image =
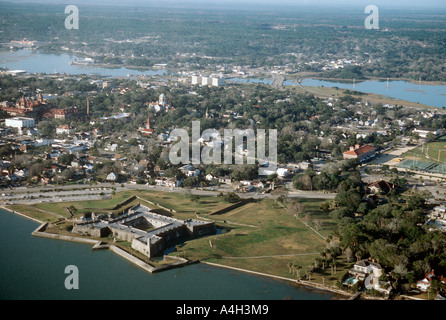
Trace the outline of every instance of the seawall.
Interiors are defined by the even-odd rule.
[[[351,294],[335,288],[329,287],[319,284],[308,281],[293,279],[288,278],[269,274],[243,269],[229,266],[215,263],[200,261],[201,263],[217,267],[225,268],[252,274],[284,281],[290,282],[294,284],[312,288],[313,289],[330,292],[339,296],[345,296],[349,298],[353,295]]]

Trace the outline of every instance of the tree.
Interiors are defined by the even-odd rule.
[[[337,194],[335,198],[335,202],[338,206],[346,208],[349,208],[352,212],[356,211],[358,207],[362,200],[362,197],[360,193],[354,189],[351,189],[347,191],[342,191]]]
[[[422,197],[418,195],[417,195],[410,197],[407,203],[408,209],[410,210],[423,209],[425,205],[425,199]]]
[[[228,192],[230,193],[225,194],[224,199],[226,202],[233,203],[239,202],[241,199],[238,195],[233,192]]]
[[[200,199],[201,198],[197,195],[192,195],[191,199],[190,200],[195,203],[198,203]]]
[[[320,209],[325,212],[329,212],[331,207],[330,202],[327,201],[325,202],[320,205]]]
[[[436,138],[434,134],[430,132],[426,135],[426,141],[429,142],[433,142]]]
[[[288,207],[289,210],[291,214],[297,218],[299,218],[300,214],[301,214],[305,211],[305,207],[302,203],[298,201],[293,201]]]

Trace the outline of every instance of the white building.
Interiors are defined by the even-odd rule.
[[[199,76],[194,75],[194,77],[193,75],[191,81],[192,85],[194,85],[201,84],[202,82],[202,78],[203,77]]]
[[[202,77],[202,85],[204,86],[213,84],[212,83],[212,78],[210,77]]]
[[[35,125],[35,121],[33,118],[19,117],[15,117],[13,118],[9,118],[5,119],[5,123],[6,127],[10,127],[17,128],[20,130],[23,128],[33,128]]]
[[[212,86],[221,86],[225,84],[225,79],[222,77],[215,77],[211,78],[212,80]]]
[[[191,81],[192,85],[196,85],[209,86],[221,86],[225,84],[225,78],[220,75],[218,76],[214,75],[208,76],[201,76],[193,75],[191,79]]]
[[[430,133],[436,136],[440,135],[441,131],[440,129],[426,128],[415,128],[413,131],[413,132],[418,134],[421,138],[427,138],[428,134]]]
[[[109,174],[106,179],[108,180],[106,181],[117,181],[118,177],[118,175],[112,172],[112,173]]]
[[[69,134],[73,134],[74,132],[74,130],[68,125],[61,125],[56,128],[56,134],[65,134],[63,133]]]
[[[276,172],[279,177],[283,178],[287,177],[290,173],[288,169],[286,168],[278,168]]]

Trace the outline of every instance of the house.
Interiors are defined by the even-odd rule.
[[[428,134],[430,133],[434,135],[434,137],[440,135],[441,131],[440,129],[426,128],[415,128],[413,131],[413,132],[418,134],[421,138],[427,138]]]
[[[195,168],[195,167],[189,164],[190,165],[186,165],[180,168],[180,171],[188,177],[195,177],[199,175],[200,174],[200,170]]]
[[[159,177],[155,179],[155,184],[158,186],[164,186],[168,187],[173,188],[179,187],[181,185],[182,181],[174,179],[175,178],[169,178]]]
[[[211,174],[207,174],[205,177],[205,179],[208,181],[212,181],[210,182],[215,181],[215,177]]]
[[[233,180],[230,176],[225,176],[223,177],[219,177],[218,180],[219,183],[224,183],[230,185],[232,184]]]
[[[74,129],[73,129],[68,125],[61,125],[56,128],[56,134],[64,134],[64,133],[68,134],[72,134],[74,133]]]
[[[116,154],[110,159],[113,161],[126,161],[127,159],[127,157],[123,156],[120,154]]]
[[[417,288],[422,291],[425,292],[428,290],[431,284],[432,280],[436,279],[440,281],[441,283],[445,284],[446,282],[446,277],[445,277],[442,275],[441,277],[437,277],[434,272],[434,270],[433,269],[430,273],[426,273],[424,279],[417,281]]]
[[[289,168],[278,168],[276,172],[279,177],[283,178],[287,177],[290,173],[288,169]]]
[[[264,188],[266,187],[266,183],[263,181],[253,181],[252,185],[255,187],[260,188]]]
[[[147,160],[143,160],[145,159],[141,160],[140,160],[138,164],[141,167],[145,169],[148,169],[149,167],[150,162]]]
[[[446,207],[444,206],[437,206],[433,209],[432,214],[432,216],[434,216],[438,218],[445,219],[446,219]]]
[[[370,259],[364,259],[357,262],[349,272],[349,273],[355,277],[355,279],[362,280],[364,281],[364,285],[366,289],[374,289],[383,292],[387,294],[391,291],[391,287],[388,283],[384,283],[378,279],[383,273],[383,269],[380,264]],[[385,286],[388,289],[384,289]]]
[[[344,152],[343,154],[343,158],[346,159],[357,159],[362,162],[372,157],[374,157],[377,151],[378,150],[374,147],[369,145],[364,145],[360,146],[359,144],[354,145],[356,146],[351,146],[349,150]]]
[[[108,174],[106,180],[108,181],[112,181],[114,182],[118,180],[118,175],[112,172],[113,173]]]
[[[375,194],[379,193],[386,194],[392,190],[394,190],[396,186],[393,184],[384,180],[379,180],[368,184],[367,188],[367,192],[370,193]]]
[[[116,151],[118,148],[118,144],[114,143],[112,144],[108,144],[104,149],[107,151]]]
[[[374,261],[374,260],[371,261],[367,259],[364,259],[357,262],[350,271],[350,274],[354,275],[356,277],[361,280],[365,280],[370,274],[372,274],[377,278],[382,275],[382,268],[380,264],[375,262]]]

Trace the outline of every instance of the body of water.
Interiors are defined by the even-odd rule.
[[[241,272],[200,264],[196,264],[152,274],[147,272],[109,250],[92,250],[90,245],[31,236],[31,232],[38,226],[36,222],[0,209],[0,241],[2,245],[0,251],[0,300],[59,300],[84,299],[107,300],[111,299],[122,300],[130,299],[135,300],[280,300],[284,299],[303,300],[328,300],[337,298],[334,294],[298,287],[285,282]],[[70,265],[75,265],[79,271],[79,289],[66,289],[64,283],[69,274],[65,274],[65,268]]]
[[[75,75],[86,74],[98,74],[104,76],[115,77],[138,76],[147,75],[145,76],[157,75],[161,75],[165,74],[165,70],[134,70],[123,67],[117,68],[103,68],[92,65],[72,65],[70,63],[75,61],[77,57],[72,55],[63,53],[59,54],[42,53],[37,51],[22,49],[24,50],[10,51],[0,51],[0,67],[7,68],[10,70],[25,70],[29,73],[44,73],[48,74],[57,73],[63,73]]]
[[[344,89],[355,90],[361,92],[379,94],[394,99],[399,99],[403,100],[441,108],[446,107],[446,86],[436,85],[431,85],[419,84],[415,82],[402,81],[398,80],[388,81],[376,81],[348,82],[330,81],[311,79],[305,79],[301,82],[302,86],[323,87],[336,87]]]
[[[369,81],[355,82],[319,80],[309,78],[302,81],[301,85],[305,87],[337,87],[343,89],[348,89],[366,93],[374,93],[389,97],[391,99],[403,100],[440,108],[446,107],[446,86],[438,85],[429,85],[399,80],[388,81]],[[232,78],[227,80],[242,83],[258,83],[271,85],[273,81],[269,79],[241,78]],[[284,86],[295,86],[299,84],[295,81],[288,80],[283,83]]]

